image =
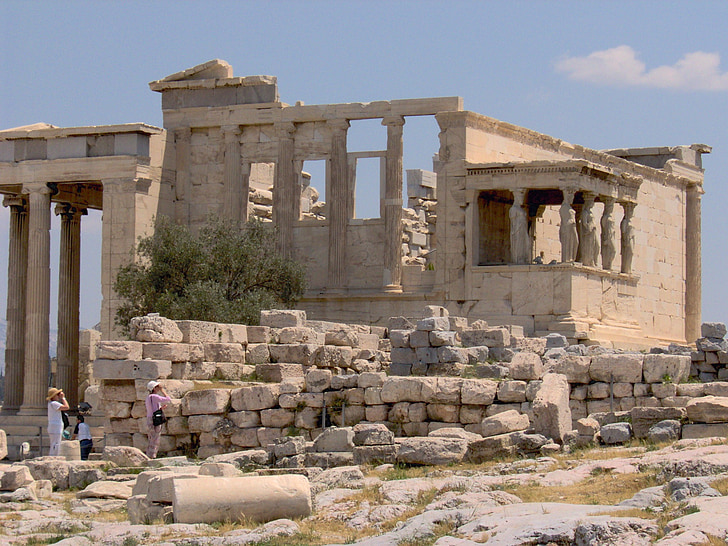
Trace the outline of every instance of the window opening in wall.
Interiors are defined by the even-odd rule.
[[[322,220],[327,217],[326,204],[326,181],[327,177],[326,160],[323,159],[319,160],[306,160],[303,164],[300,182],[301,186],[301,219],[317,219]]]
[[[251,163],[250,167],[249,184],[249,213],[254,216],[264,221],[272,221],[272,209],[273,199],[272,194],[275,172],[275,163]]]
[[[347,148],[350,155],[350,166],[353,159],[356,163],[356,167],[352,172],[354,187],[354,218],[377,218],[381,217],[380,201],[383,197],[384,179],[384,161],[383,156],[387,146],[387,128],[381,125],[381,119],[371,119],[367,120],[351,120],[347,137]],[[366,152],[382,152],[381,167],[379,157],[374,153],[367,154]]]
[[[436,201],[436,194],[433,159],[439,150],[439,127],[434,116],[410,116],[405,118],[405,124],[403,130],[403,164],[405,172],[404,178],[403,201],[405,207],[414,208],[418,203],[417,199]],[[424,187],[418,188],[408,184],[407,170],[422,170],[424,175],[423,179]]]
[[[376,197],[380,191],[380,179],[383,179],[385,175],[385,162],[384,157],[355,157],[356,167],[354,176],[355,188],[354,218],[380,218],[380,213],[378,200]]]

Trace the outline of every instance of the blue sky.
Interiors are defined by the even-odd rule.
[[[141,122],[162,126],[160,95],[148,90],[148,82],[217,57],[232,63],[237,76],[264,74],[277,76],[282,101],[292,104],[299,100],[309,104],[462,95],[465,108],[595,149],[704,143],[713,146],[713,153],[704,157],[706,195],[703,201],[703,320],[728,322],[728,289],[723,282],[727,261],[723,240],[728,230],[728,189],[724,181],[728,171],[728,37],[724,31],[728,18],[727,1],[663,2],[520,1],[216,2],[57,2],[3,0],[0,4],[0,129],[41,122],[70,126]],[[97,323],[100,298],[99,213],[84,219],[82,327]],[[405,168],[431,168],[430,156],[437,150],[437,126],[433,120],[409,121],[405,128]],[[383,149],[386,133],[364,124],[350,133],[349,148]],[[0,308],[5,310],[8,213],[0,210]]]

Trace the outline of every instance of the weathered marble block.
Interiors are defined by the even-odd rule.
[[[252,385],[233,390],[231,396],[231,406],[237,411],[247,410],[248,411],[254,411],[271,408],[275,407],[278,403],[278,398],[280,394],[280,386],[276,384],[262,384],[258,385]]]
[[[165,360],[109,360],[97,359],[94,363],[93,372],[96,379],[161,379],[170,378],[172,371],[172,365],[171,361]]]
[[[230,404],[231,394],[230,389],[210,389],[206,390],[191,391],[186,394],[182,400],[182,415],[208,414],[219,414],[226,413]]]
[[[138,341],[110,341],[105,340],[96,342],[96,358],[104,360],[142,360],[143,344]]]

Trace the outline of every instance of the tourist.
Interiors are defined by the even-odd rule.
[[[89,455],[93,447],[93,443],[90,428],[86,423],[83,415],[77,415],[77,422],[74,429],[73,438],[79,440],[80,444],[80,452],[81,460],[88,460]]]
[[[50,388],[47,395],[48,407],[48,432],[50,444],[49,455],[54,456],[59,455],[62,435],[64,428],[64,424],[61,412],[69,410],[69,406],[62,389]]]
[[[148,439],[148,444],[146,452],[147,456],[152,460],[156,457],[159,445],[161,434],[161,424],[155,426],[153,423],[153,415],[157,410],[164,409],[171,400],[159,382],[153,380],[148,382],[147,389],[149,392],[145,402],[147,419]]]

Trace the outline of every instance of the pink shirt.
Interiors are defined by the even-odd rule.
[[[168,397],[152,393],[150,393],[145,400],[145,404],[147,416],[147,423],[148,427],[152,428],[152,414],[159,409],[168,404],[172,400]]]

